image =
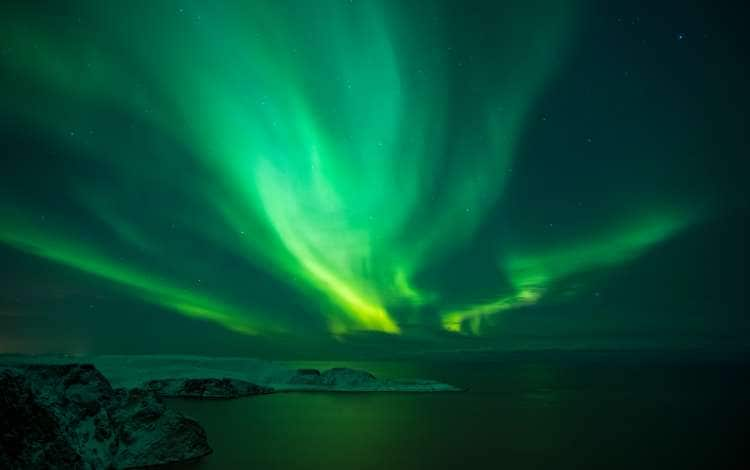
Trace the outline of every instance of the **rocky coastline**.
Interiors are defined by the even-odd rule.
[[[230,399],[281,392],[453,392],[462,390],[453,386],[430,380],[403,380],[381,379],[364,370],[338,367],[322,371],[308,368],[296,369],[271,362],[245,358],[211,358],[188,356],[94,356],[78,362],[67,356],[16,356],[0,361],[0,422],[5,426],[0,432],[0,469],[46,468],[51,469],[125,469],[154,467],[199,459],[212,452],[205,431],[198,422],[166,406],[161,398],[208,399]]]

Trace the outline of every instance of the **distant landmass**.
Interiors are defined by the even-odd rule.
[[[452,385],[426,379],[390,378],[379,378],[366,371],[344,368],[335,368],[323,371],[315,369],[295,369],[280,363],[252,358],[232,357],[214,357],[183,355],[112,355],[90,356],[49,355],[19,356],[0,356],[0,363],[64,364],[73,362],[93,364],[109,381],[113,387],[134,388],[156,388],[154,381],[172,380],[167,390],[172,390],[176,380],[181,379],[221,380],[231,379],[273,389],[267,392],[314,391],[358,392],[457,392],[463,390]],[[227,399],[256,393],[241,393],[227,388]]]

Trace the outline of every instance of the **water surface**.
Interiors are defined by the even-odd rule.
[[[476,362],[382,362],[378,363],[298,362],[294,366],[323,368],[335,366],[359,367],[385,377],[427,377],[471,388],[466,393],[415,394],[399,393],[284,393],[227,401],[200,401],[170,400],[171,405],[199,420],[205,427],[215,454],[187,467],[197,469],[254,468],[277,469],[356,468],[360,469],[469,468],[727,468],[733,466],[743,442],[743,430],[750,415],[745,399],[750,391],[750,372],[745,362],[714,360],[692,360],[625,355],[623,354],[523,354]]]

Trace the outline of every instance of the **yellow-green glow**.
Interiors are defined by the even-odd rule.
[[[649,212],[628,222],[619,224],[604,232],[583,237],[579,240],[535,251],[511,253],[501,263],[503,269],[508,275],[513,285],[519,289],[526,288],[542,288],[548,283],[573,274],[620,264],[634,259],[656,244],[664,241],[694,222],[696,215],[682,210]]]
[[[594,236],[588,236],[563,244],[538,250],[512,252],[501,260],[500,266],[515,289],[513,293],[492,301],[446,312],[441,316],[444,329],[455,332],[481,333],[482,319],[509,310],[534,304],[543,299],[545,292],[551,284],[570,276],[628,262],[643,254],[650,248],[674,235],[696,220],[696,215],[685,211],[673,210],[647,213],[624,224]]]
[[[442,325],[445,330],[453,332],[465,332],[465,325],[468,325],[468,331],[476,335],[480,334],[481,330],[481,323],[483,318],[490,315],[536,303],[542,297],[542,292],[529,289],[524,289],[516,294],[498,299],[491,302],[472,305],[462,309],[448,312],[442,316]]]
[[[452,17],[452,2],[427,2],[416,7],[399,2],[270,0],[213,2],[149,2],[135,13],[127,2],[83,2],[77,14],[102,31],[61,27],[53,19],[13,13],[0,19],[10,46],[0,52],[0,72],[11,74],[19,95],[7,98],[10,117],[48,143],[49,160],[61,168],[74,168],[61,184],[64,211],[48,201],[37,202],[34,189],[1,203],[29,217],[41,207],[59,223],[42,228],[17,223],[22,217],[0,215],[0,242],[113,282],[136,297],[187,316],[203,318],[244,333],[319,331],[339,335],[363,330],[403,335],[406,323],[481,334],[483,318],[543,301],[555,283],[578,274],[627,263],[691,223],[694,215],[671,211],[645,213],[648,203],[632,209],[639,217],[588,227],[590,232],[558,240],[546,238],[536,246],[512,246],[501,236],[485,247],[483,230],[504,230],[500,205],[510,200],[509,185],[531,130],[542,121],[540,106],[576,37],[579,3],[565,0],[499,2],[482,35],[458,30],[477,20]],[[480,297],[430,284],[430,273],[450,270],[459,253],[479,266],[488,252],[508,284]],[[219,279],[225,275],[217,266],[232,271],[216,291],[180,288],[207,272]],[[175,240],[181,245],[157,269],[148,263]],[[92,240],[76,241],[69,233],[92,229]],[[144,257],[123,261],[118,250]],[[192,243],[207,251],[192,258]]]

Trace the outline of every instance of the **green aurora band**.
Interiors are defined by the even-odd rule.
[[[535,304],[541,300],[549,286],[574,276],[621,264],[640,256],[650,248],[665,240],[691,223],[694,216],[683,211],[662,211],[644,214],[621,226],[600,234],[592,234],[577,241],[527,253],[520,251],[510,255],[500,261],[501,268],[507,275],[513,288],[512,293],[490,302],[474,305],[445,313],[442,317],[443,327],[450,331],[468,331],[480,335],[482,321],[497,313]]]
[[[694,222],[696,215],[669,208],[656,213],[642,208],[643,216],[551,246],[529,248],[497,245],[498,268],[512,287],[498,286],[497,299],[467,304],[415,279],[467,243],[503,196],[528,114],[565,57],[567,44],[574,35],[577,6],[570,2],[517,2],[509,4],[507,18],[498,18],[492,60],[485,68],[487,77],[473,77],[486,88],[477,96],[464,98],[472,116],[456,128],[448,93],[451,70],[457,67],[439,5],[406,7],[398,2],[291,1],[234,2],[92,2],[65,16],[40,19],[21,8],[4,14],[1,23],[9,50],[0,59],[1,71],[18,79],[20,92],[10,99],[15,119],[41,131],[76,159],[100,166],[130,182],[128,195],[142,187],[165,185],[203,212],[173,216],[197,238],[220,249],[292,289],[317,308],[308,309],[334,337],[361,330],[401,334],[405,322],[439,326],[447,331],[481,334],[481,322],[495,314],[542,301],[549,285],[574,274],[627,263]],[[196,286],[173,274],[185,266],[199,274],[203,264],[190,257],[168,260],[169,269],[145,263],[170,241],[139,215],[140,208],[124,207],[120,191],[84,177],[70,183],[69,198],[77,209],[77,218],[50,215],[43,229],[32,221],[39,208],[24,201],[4,201],[0,209],[0,241],[19,250],[66,265],[123,287],[131,295],[183,315],[209,320],[237,332],[257,334],[307,331],[294,317],[254,303],[252,295],[229,295]],[[133,129],[98,128],[86,133],[99,114],[108,112],[127,117]],[[110,240],[82,241],[78,218],[107,227]],[[147,129],[169,144],[139,138],[138,129]],[[112,244],[125,249],[138,256],[115,256]],[[78,31],[72,18],[88,26],[88,32]]]

